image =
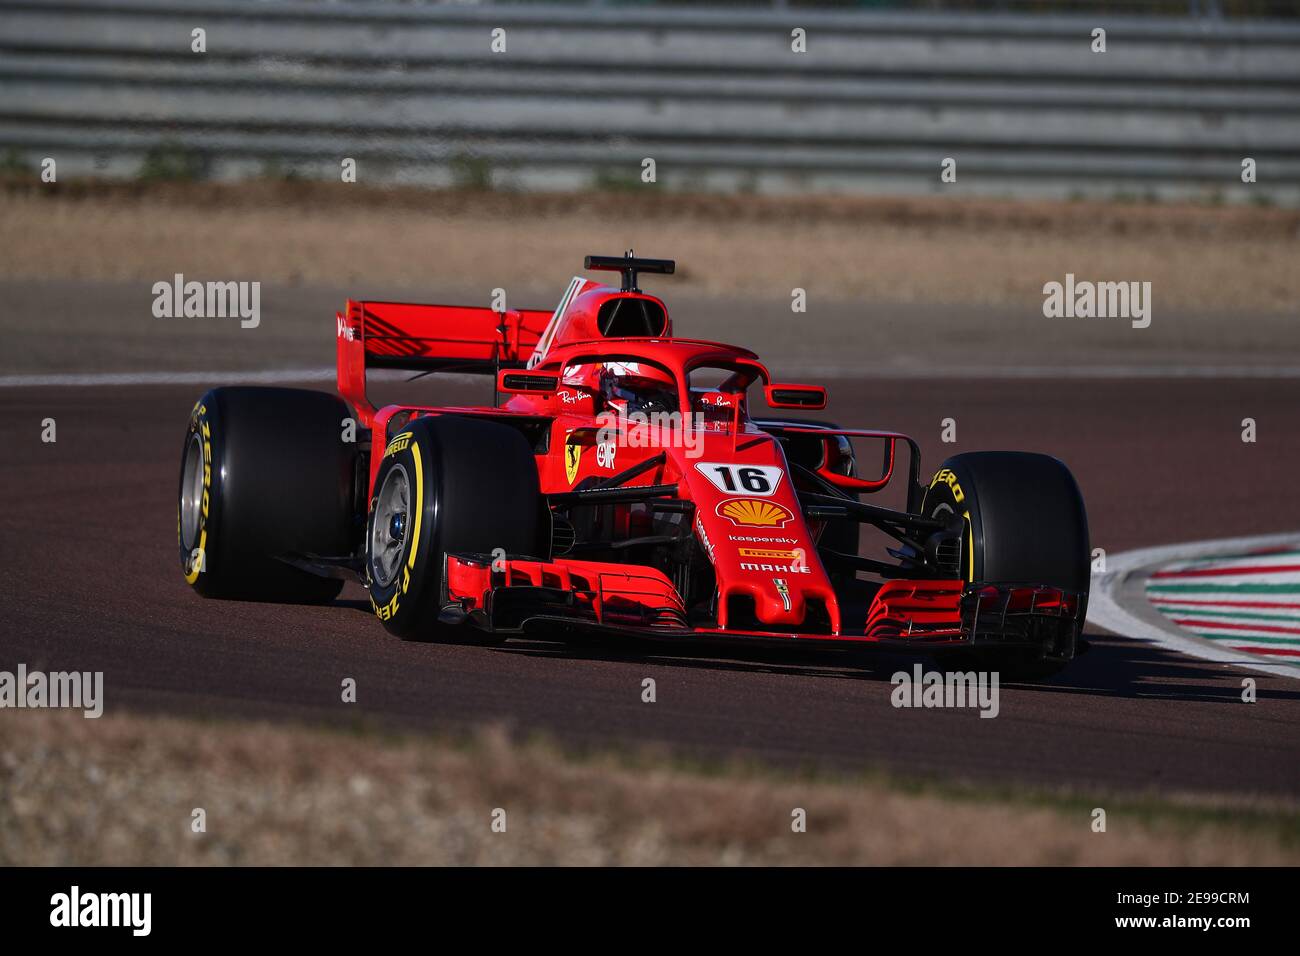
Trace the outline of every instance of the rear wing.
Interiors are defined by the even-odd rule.
[[[344,313],[336,313],[337,377],[340,394],[355,407],[364,425],[369,426],[375,411],[367,397],[366,378],[367,368],[395,369],[424,372],[443,371],[494,374],[501,368],[523,368],[553,316],[550,310],[514,310],[498,311],[485,307],[452,306],[348,300]]]

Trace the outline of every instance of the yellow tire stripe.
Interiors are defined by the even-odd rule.
[[[964,517],[966,522],[968,542],[968,563],[969,567],[968,576],[968,582],[974,583],[974,562],[973,529],[970,517],[969,511],[964,511]]]
[[[407,563],[408,570],[414,568],[420,537],[422,510],[422,459],[418,443],[411,443],[410,448],[414,461],[416,494],[415,499],[415,509],[414,536],[412,540]]]

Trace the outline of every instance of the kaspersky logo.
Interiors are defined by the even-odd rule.
[[[736,527],[765,528],[781,528],[795,516],[788,508],[776,502],[755,498],[730,498],[720,502],[716,508],[716,515],[729,519]]]

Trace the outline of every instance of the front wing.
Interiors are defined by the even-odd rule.
[[[664,574],[651,567],[562,559],[546,561],[451,553],[445,556],[443,610],[440,619],[445,623],[466,623],[496,634],[521,634],[542,628],[577,630],[585,633],[665,641],[690,640],[700,643],[758,643],[829,647],[869,646],[916,651],[979,647],[1032,648],[1072,657],[1074,636],[1086,613],[1086,596],[1037,584],[968,584],[961,580],[890,580],[879,586],[859,626],[846,626],[838,633],[724,629],[692,622],[676,588]],[[1071,647],[1059,646],[1062,639],[1069,639]]]

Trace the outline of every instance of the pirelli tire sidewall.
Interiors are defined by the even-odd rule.
[[[211,565],[211,554],[215,544],[215,530],[219,522],[222,477],[219,468],[213,468],[213,443],[219,427],[219,414],[213,393],[209,391],[195,404],[187,427],[182,455],[179,498],[183,500],[192,485],[188,475],[187,460],[193,448],[200,460],[201,477],[198,481],[198,512],[195,529],[187,529],[184,524],[184,509],[178,504],[178,543],[182,572],[187,583],[204,596],[216,596],[215,578],[206,573]]]
[[[1071,471],[1059,460],[1047,455],[1022,452],[973,452],[954,456],[943,462],[927,489],[922,510],[927,517],[941,517],[950,512],[963,516],[967,525],[962,552],[962,574],[965,580],[986,583],[1043,584],[1087,596],[1090,583],[1090,549],[1087,519],[1082,497]]]
[[[337,396],[307,390],[254,387],[229,387],[210,390],[194,405],[186,430],[179,477],[178,546],[181,569],[187,583],[205,597],[302,603],[327,603],[341,591],[342,580],[310,574],[280,559],[288,554],[349,554],[353,546],[356,446],[342,441],[341,428],[349,409]],[[197,448],[202,467],[197,477],[188,458]],[[197,501],[196,517],[187,518],[186,495]]]
[[[437,627],[437,615],[441,607],[443,572],[439,528],[442,450],[436,433],[427,419],[416,419],[389,440],[378,471],[366,523],[366,574],[372,609],[390,633],[407,638],[419,638]],[[376,572],[371,551],[379,495],[391,473],[399,468],[404,471],[409,485],[410,507],[397,573],[389,583],[382,583]]]
[[[964,519],[960,563],[961,577],[967,582],[983,580],[982,555],[978,501],[973,491],[973,483],[960,467],[953,469],[954,458],[947,459],[933,477],[923,499],[922,514],[927,517],[945,520],[954,513]]]
[[[506,555],[546,561],[550,554],[550,521],[540,489],[533,447],[515,426],[468,416],[443,414],[419,417],[388,438],[377,474],[366,521],[366,572],[374,611],[390,632],[409,639],[491,641],[471,626],[447,627],[438,622],[444,599],[444,554]],[[377,517],[388,476],[401,467],[410,485],[410,500],[397,574],[382,581],[375,553]]]
[[[962,577],[983,584],[1039,584],[1078,594],[1081,603],[1076,621],[1062,623],[1053,634],[1042,634],[1043,644],[1036,649],[987,647],[952,652],[946,656],[947,665],[997,670],[1008,680],[1043,680],[1055,674],[1078,652],[1090,581],[1089,533],[1082,497],[1073,476],[1062,462],[1049,456],[1018,452],[978,452],[954,456],[945,461],[926,491],[922,513],[935,518],[953,512],[964,517],[967,529],[962,554]]]

